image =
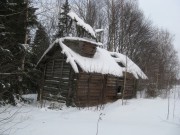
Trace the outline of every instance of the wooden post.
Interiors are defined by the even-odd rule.
[[[62,58],[61,69],[59,81],[59,90],[62,90],[61,89],[61,87],[60,86],[62,82],[62,76],[63,68],[64,58],[64,54]],[[60,92],[61,92],[61,91],[60,91]]]
[[[127,73],[127,54],[126,56],[126,63],[125,70],[126,68],[125,72],[124,83],[124,88],[122,92],[122,105],[124,105],[124,100],[123,102],[124,98],[124,94],[126,89],[126,85]]]
[[[67,97],[68,103],[70,101],[72,90],[72,81],[74,78],[72,76],[72,68],[70,68],[69,78],[68,82],[69,88]]]
[[[105,100],[106,96],[106,91],[107,93],[106,89],[107,77],[107,75],[103,75],[103,87],[102,92],[103,92],[102,96],[103,100],[102,98],[102,103],[106,103],[105,102],[106,98]]]
[[[42,109],[43,103],[43,94],[44,86],[45,78],[46,74],[47,64],[45,64],[45,68],[44,69],[42,82],[40,87],[40,91],[39,95],[41,107]]]
[[[53,60],[52,71],[52,76],[54,76],[54,70],[55,60]]]
[[[90,93],[89,82],[90,84],[91,74],[89,74],[88,79],[88,88],[87,99],[88,107],[90,104],[89,100],[90,102],[90,96],[89,98]]]

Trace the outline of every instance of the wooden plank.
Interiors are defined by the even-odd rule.
[[[127,79],[134,79],[134,78],[133,74],[127,72],[126,75]],[[123,72],[123,76],[125,76],[125,72]]]
[[[53,75],[52,71],[46,71],[45,77],[46,76],[53,76]]]
[[[57,81],[55,80],[59,81],[60,77],[58,76],[59,77],[51,76],[45,76],[45,80],[52,80]]]
[[[83,95],[84,96],[78,96],[77,99],[79,101],[86,101],[87,103],[87,97]]]
[[[55,73],[54,72],[53,77],[59,77],[60,79],[61,73],[57,73],[59,74]]]
[[[104,102],[105,103],[109,102],[113,102],[117,100],[113,97],[110,98],[106,98]]]
[[[79,87],[81,88],[77,87],[77,92],[89,91],[87,90],[90,88],[86,87],[87,88]]]
[[[52,87],[47,86],[49,85],[44,85],[44,88],[48,90],[50,89],[55,90],[59,90],[58,86]]]
[[[118,84],[114,84],[110,83],[112,84],[108,83],[107,82],[106,86],[114,87],[112,86],[116,87],[117,85]]]
[[[83,85],[88,84],[88,80],[77,80],[77,84],[85,84]]]
[[[94,55],[95,50],[93,49],[87,48],[83,48],[81,49],[82,53],[87,53],[89,55]]]
[[[118,84],[115,82],[108,82],[105,84],[112,85],[116,86]]]
[[[45,81],[44,86],[53,87],[57,87],[58,88],[59,83],[46,82]]]
[[[87,96],[88,90],[83,90],[85,91],[77,91],[78,96],[79,98],[79,94],[86,94]]]
[[[84,77],[89,77],[91,75],[87,73],[80,72],[78,75],[79,78]]]
[[[112,97],[116,97],[116,94],[108,93],[106,96],[107,98]]]
[[[59,80],[47,80],[46,78],[45,83],[50,83],[59,84]]]
[[[49,85],[53,85],[58,86],[59,85],[59,81],[53,80],[45,80],[44,84]]]
[[[84,89],[89,88],[91,90],[96,89],[101,90],[102,88],[102,86],[94,86],[82,85],[84,86],[80,85],[77,85],[77,88],[80,89]]]
[[[118,93],[114,91],[109,91],[108,90],[107,95],[116,95]]]
[[[69,75],[70,71],[70,68],[65,68],[67,69],[63,69],[62,72],[62,73],[66,73],[64,74],[68,73]]]
[[[45,77],[53,77],[53,74],[49,73],[46,73]]]
[[[62,83],[58,86],[63,89],[68,89],[69,88],[69,84],[67,83]]]
[[[116,96],[117,94],[117,92],[107,92],[106,95],[107,97],[112,96]]]
[[[82,49],[83,51],[87,51],[91,52],[95,50],[95,48],[87,46],[83,46]]]
[[[89,55],[93,55],[94,51],[93,49],[82,48],[82,50],[81,48],[82,53],[87,53]]]
[[[89,87],[101,87],[102,89],[103,85],[102,83],[101,83],[89,83]]]
[[[106,87],[107,91],[115,90],[114,91],[118,88],[117,87],[111,86],[112,87],[108,86]]]
[[[60,74],[61,73],[61,69],[55,69],[54,71],[54,75],[55,73]]]
[[[57,71],[61,69],[60,63],[59,65],[55,65],[54,68],[55,71]]]
[[[69,78],[70,73],[62,73],[62,78]]]
[[[47,65],[46,63],[44,69],[43,73],[42,82],[40,86],[40,92],[38,94],[40,95],[39,100],[40,98],[41,106],[42,106],[43,95],[44,91],[44,85],[45,77]]]
[[[86,97],[86,101],[88,98],[87,97],[87,93],[78,93],[78,97],[76,98],[81,97]]]
[[[97,96],[98,94],[99,96],[100,92],[94,93],[90,92],[89,95],[90,96],[95,96],[99,97],[99,98],[101,97]]]
[[[91,73],[90,76],[91,74],[91,78],[102,78],[104,76],[102,74],[98,73]]]
[[[121,80],[117,79],[117,82],[121,83],[125,81],[123,80]]]
[[[87,80],[81,81],[77,80],[77,85],[84,86],[84,85],[87,86],[88,85],[88,81]]]

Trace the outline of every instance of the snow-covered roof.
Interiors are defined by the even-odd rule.
[[[102,46],[104,45],[100,42],[97,42],[90,39],[83,38],[75,37],[64,37],[63,39],[69,40],[70,41],[74,41],[72,40],[77,41],[82,41],[91,43],[93,45]]]
[[[95,29],[95,33],[103,32],[105,30],[103,29]]]
[[[66,40],[75,40],[84,41],[96,44],[98,45],[99,44],[92,41],[89,41],[82,38],[65,37],[63,38],[57,39],[54,43],[50,45],[41,58],[38,63],[43,59],[43,58],[50,50],[56,43],[58,43],[62,50],[62,53],[66,55],[67,59],[66,60],[67,63],[70,63],[75,73],[79,73],[78,65],[83,71],[90,73],[95,73],[108,74],[120,77],[122,77],[125,70],[125,68],[120,66],[118,63],[119,62],[120,62],[125,65],[126,57],[126,56],[119,53],[111,52],[108,51],[99,47],[97,47],[95,54],[92,58],[82,56],[74,51],[63,43],[65,39]],[[134,77],[138,79],[140,77],[143,79],[147,79],[147,77],[137,65],[128,58],[127,59],[127,72],[133,73]],[[117,57],[116,58],[112,57],[112,55]]]
[[[139,77],[143,79],[147,79],[148,78],[138,66],[130,59],[125,55],[124,55],[120,53],[114,52],[110,52],[111,55],[114,56],[114,60],[118,63],[118,62],[122,63],[125,67],[124,66],[123,71],[126,71],[127,69],[127,72],[132,73],[137,80]]]
[[[69,62],[76,73],[79,73],[78,66],[79,65],[83,71],[93,73],[93,72],[96,73],[109,74],[117,76],[123,76],[122,69],[113,59],[110,55],[109,52],[104,49],[97,47],[97,49],[95,55],[94,54],[93,58],[90,58],[82,56],[72,50],[63,43],[64,39],[62,38],[60,39],[59,40],[59,45],[60,45],[62,49],[62,53],[66,55],[67,57],[67,61],[65,62]]]
[[[78,25],[82,27],[90,34],[91,34],[92,37],[96,38],[96,37],[95,33],[93,29],[90,25],[86,23],[80,18],[79,18],[77,14],[73,12],[69,12],[67,15],[77,22],[77,26]]]

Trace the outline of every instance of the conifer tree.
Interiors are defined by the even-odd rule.
[[[40,24],[39,23],[34,40],[32,51],[34,56],[34,62],[37,63],[39,59],[48,47],[50,43],[49,38],[44,27]]]
[[[0,51],[4,54],[0,56],[4,59],[0,62],[0,71],[1,77],[0,82],[3,82],[2,87],[3,85],[3,89],[0,89],[1,96],[2,95],[6,95],[6,98],[11,97],[12,97],[12,93],[16,93],[20,94],[22,93],[18,90],[23,90],[23,87],[29,85],[28,82],[22,83],[24,82],[19,82],[19,78],[18,77],[27,75],[27,73],[25,73],[31,69],[23,70],[22,72],[22,60],[27,52],[27,45],[29,40],[28,38],[28,34],[29,30],[32,26],[36,24],[36,17],[34,14],[36,9],[31,6],[29,0],[13,0],[9,1],[7,0],[4,0],[0,1]],[[13,102],[15,101],[11,98],[8,102]],[[27,86],[24,90],[28,89]],[[2,98],[4,97],[0,97],[0,101]]]
[[[66,0],[62,7],[62,12],[59,13],[58,24],[58,30],[56,35],[54,36],[57,38],[68,36],[70,33],[70,28],[72,21],[71,23],[71,18],[66,14],[68,14],[70,10],[70,6],[68,0]]]

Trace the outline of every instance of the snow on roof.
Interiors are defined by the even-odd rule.
[[[70,37],[65,37],[63,38],[57,39],[54,43],[50,45],[38,62],[37,66],[43,58],[50,50],[56,43],[60,43],[59,44],[62,49],[62,53],[66,55],[67,57],[66,61],[68,64],[69,62],[72,67],[75,73],[79,73],[78,65],[79,66],[80,66],[83,71],[91,73],[95,73],[108,74],[120,77],[123,76],[123,72],[125,71],[125,67],[122,67],[117,63],[120,62],[124,65],[126,65],[126,56],[122,54],[114,52],[110,52],[104,49],[97,47],[97,49],[95,55],[91,58],[82,56],[79,54],[75,52],[63,43],[65,39],[66,40],[76,40],[89,42],[98,45],[98,43],[91,41],[86,40],[82,38]],[[140,77],[143,79],[147,79],[147,77],[139,67],[127,57],[127,72],[131,73],[135,76],[134,77],[138,79]],[[114,56],[116,57],[111,57]]]
[[[92,35],[90,36],[93,36],[95,39],[96,37],[95,33],[93,29],[89,24],[85,23],[82,19],[78,17],[78,15],[73,12],[69,12],[67,15],[77,22],[77,26],[78,25],[82,27],[88,32]]]
[[[142,79],[146,79],[148,78],[138,66],[130,59],[126,56],[120,53],[114,52],[110,52],[111,55],[116,57],[114,59],[117,63],[120,62],[121,62],[125,67],[127,63],[127,71],[127,72],[132,73],[136,79],[139,79],[140,76]],[[126,69],[124,68],[123,68],[125,72]]]
[[[95,33],[103,32],[105,30],[103,29],[97,29],[96,28]]]
[[[69,40],[74,41],[72,40],[81,41],[88,42],[95,45],[100,46],[104,45],[100,42],[96,42],[90,39],[81,38],[77,37],[65,37],[63,38]]]
[[[84,39],[85,38],[73,37],[65,37],[62,39],[67,40],[65,39],[70,40],[83,41],[88,42],[95,45],[100,46],[104,45],[100,42],[96,42]],[[48,48],[44,53],[40,59],[39,60],[37,64],[38,65],[46,54],[51,50],[51,47],[52,49],[54,45],[59,42],[59,39],[56,39]]]
[[[97,47],[96,53],[95,54],[93,58],[90,58],[82,56],[72,50],[63,43],[64,39],[65,38],[61,38],[60,40],[59,38],[59,45],[60,45],[62,49],[62,53],[66,54],[67,58],[67,62],[69,62],[76,73],[79,73],[78,69],[78,65],[80,66],[83,71],[93,73],[93,72],[95,73],[110,74],[116,76],[123,76],[122,69],[114,60],[109,53],[109,52],[104,49]]]

